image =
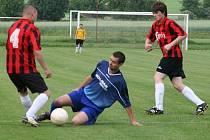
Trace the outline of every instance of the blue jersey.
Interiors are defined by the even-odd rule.
[[[91,101],[96,105],[101,108],[106,108],[111,106],[115,101],[119,101],[120,103],[124,108],[127,107],[131,106],[129,99],[127,86],[124,78],[121,72],[120,71],[115,74],[110,74],[108,69],[109,65],[110,64],[106,61],[104,60],[100,62],[99,62],[96,67],[94,71],[92,72],[91,77],[93,78],[91,82],[87,85],[84,88],[84,92],[87,98]]]

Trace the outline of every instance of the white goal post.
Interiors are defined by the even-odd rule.
[[[151,16],[154,14],[151,12],[132,12],[116,11],[86,11],[74,10],[70,10],[70,28],[69,26],[70,34],[70,38],[72,38],[72,19],[73,13],[76,13],[77,17],[77,27],[79,27],[80,22],[80,18],[81,14],[85,14],[100,15],[124,15],[145,16]],[[187,14],[168,14],[168,16],[183,16],[184,21],[183,21],[184,23],[183,28],[188,35],[188,31],[189,15]],[[188,49],[188,36],[182,43],[182,48],[186,50]]]
[[[0,17],[0,19],[20,19],[22,17]]]

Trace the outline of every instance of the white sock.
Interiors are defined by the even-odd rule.
[[[41,94],[37,96],[33,102],[33,103],[29,110],[27,111],[26,116],[29,117],[35,117],[35,115],[40,108],[47,102],[48,98],[48,97],[45,93],[41,93]]]
[[[80,53],[82,53],[82,47],[80,47],[79,50]]]
[[[32,104],[32,102],[30,98],[29,95],[25,95],[27,96],[20,96],[21,103],[24,105],[26,111],[26,113],[31,106]]]
[[[79,51],[79,47],[76,47],[75,53],[77,53]]]
[[[194,104],[199,105],[205,102],[203,101],[197,96],[195,94],[192,89],[186,86],[185,86],[183,90],[182,91],[182,92],[186,98],[193,102]]]
[[[155,84],[155,101],[156,105],[155,105],[159,110],[163,110],[163,104],[164,90],[164,84],[162,83],[157,83],[159,84]]]

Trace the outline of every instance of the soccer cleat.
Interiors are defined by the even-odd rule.
[[[146,111],[147,114],[152,115],[157,115],[164,114],[163,110],[160,110],[155,107],[153,107],[147,110]]]
[[[28,122],[28,120],[26,116],[25,116],[23,117],[22,118],[22,123],[27,124]]]
[[[27,124],[29,124],[33,127],[38,127],[39,125],[40,124],[36,121],[37,120],[32,117],[26,117],[25,115],[22,119],[22,123]]]
[[[29,125],[30,123],[32,127],[38,127],[39,125],[39,123],[32,117],[27,117]]]
[[[196,109],[196,115],[203,115],[206,110],[207,110],[208,106],[208,104],[207,103],[203,103],[199,105],[198,105]]]
[[[41,114],[42,115],[37,116],[36,120],[39,122],[46,120],[50,120],[50,113],[49,112],[45,112]]]

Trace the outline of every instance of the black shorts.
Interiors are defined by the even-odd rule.
[[[21,90],[27,91],[27,87],[32,93],[42,93],[46,91],[47,89],[48,91],[48,89],[43,78],[41,77],[40,73],[31,73],[29,74],[8,74],[10,79],[16,87],[18,91],[18,92],[23,91]]]
[[[76,45],[80,44],[83,45],[84,40],[78,39],[76,39]],[[82,46],[81,45],[81,47],[82,47]]]
[[[156,70],[157,71],[161,73],[163,73],[169,76],[170,80],[174,79],[172,78],[175,77],[182,77],[183,79],[186,78],[186,77],[183,70],[183,63],[182,65],[183,59],[181,58],[162,58],[160,61],[160,62]]]

